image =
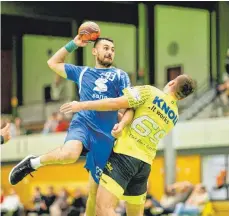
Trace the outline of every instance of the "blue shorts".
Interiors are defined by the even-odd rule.
[[[86,157],[86,161],[85,168],[89,170],[90,170],[92,176],[95,181],[98,185],[100,177],[105,166],[111,153],[113,148],[114,140],[104,134],[98,132],[87,126],[86,122],[81,119],[79,120],[73,120],[70,125],[65,141],[66,142],[70,140],[77,140],[81,141],[84,147],[83,153],[87,152]]]

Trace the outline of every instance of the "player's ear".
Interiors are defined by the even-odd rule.
[[[94,48],[92,50],[92,55],[96,56],[97,54],[97,50],[98,49]]]
[[[173,86],[175,84],[175,80],[174,82],[173,80],[168,83],[169,86]]]

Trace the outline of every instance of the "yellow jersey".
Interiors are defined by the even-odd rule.
[[[171,96],[152,86],[146,85],[144,86],[140,86],[129,88],[124,89],[123,92],[128,99],[129,106],[135,109],[134,117],[132,123],[124,128],[122,136],[115,141],[114,152],[119,153],[133,157],[143,161],[151,165],[156,154],[157,146],[159,142],[164,136],[168,134],[170,130],[174,127],[178,120],[178,111],[177,102],[174,97]]]

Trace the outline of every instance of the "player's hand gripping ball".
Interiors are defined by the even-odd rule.
[[[80,34],[80,39],[83,41],[95,41],[100,35],[100,29],[98,25],[94,22],[89,21],[84,23],[79,27],[78,34],[79,36]]]

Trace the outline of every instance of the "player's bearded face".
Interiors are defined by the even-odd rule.
[[[106,67],[110,67],[112,65],[114,58],[115,54],[114,45],[112,42],[106,41],[101,41],[99,45],[98,47],[97,45],[97,60],[99,64],[104,66]]]
[[[106,53],[98,53],[97,57],[97,61],[98,61],[100,65],[102,65],[106,67],[110,67],[111,66],[113,62],[113,58],[112,54]]]

